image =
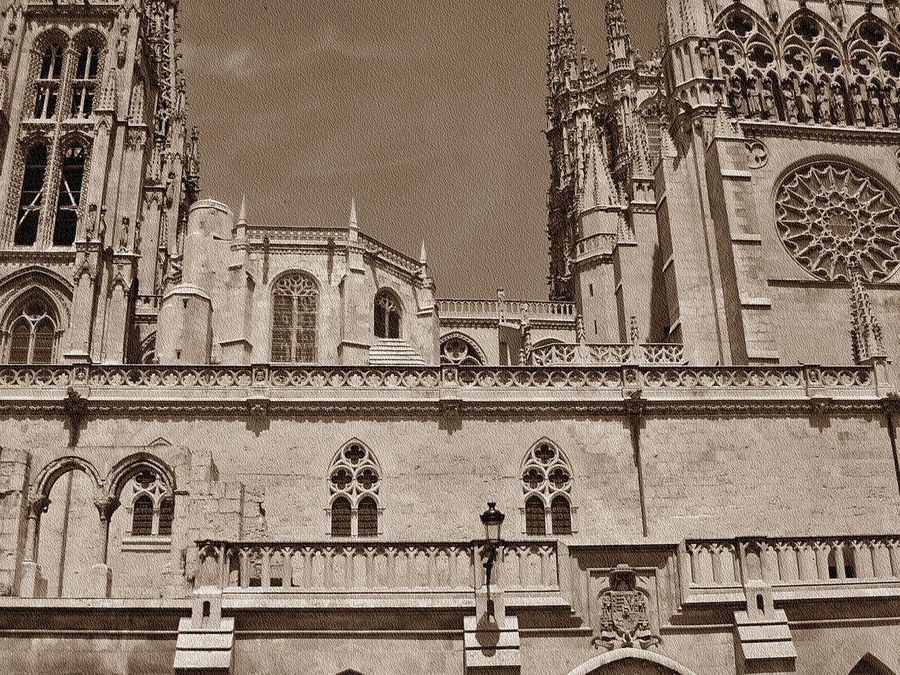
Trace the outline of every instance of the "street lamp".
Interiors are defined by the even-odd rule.
[[[496,502],[488,502],[488,509],[479,517],[485,528],[485,538],[486,542],[482,552],[484,560],[483,565],[485,569],[487,590],[487,610],[489,615],[493,617],[494,613],[494,604],[490,597],[491,574],[501,540],[500,535],[501,526],[505,518],[504,514],[495,508]]]

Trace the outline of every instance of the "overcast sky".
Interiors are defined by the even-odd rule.
[[[493,297],[498,286],[505,287],[509,297],[546,298],[547,242],[545,231],[548,172],[545,120],[547,21],[555,12],[556,0],[411,0],[248,3],[244,0],[188,0],[180,3],[191,121],[201,127],[202,195],[227,202],[237,212],[242,192],[248,194],[248,219],[254,223],[334,226],[347,224],[351,195],[357,199],[361,230],[416,258],[424,238],[439,297]],[[570,0],[577,32],[588,45],[590,55],[602,63],[606,51],[602,27],[603,0]],[[659,0],[637,3],[627,11],[639,47],[648,54],[657,34]]]

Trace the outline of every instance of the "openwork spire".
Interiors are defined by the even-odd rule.
[[[848,265],[848,269],[851,283],[851,331],[855,362],[862,364],[873,358],[886,357],[883,343],[881,326],[875,314],[870,297],[863,283],[863,279],[857,262],[853,261]]]
[[[605,11],[605,18],[608,49],[607,55],[610,71],[634,68],[634,53],[630,33],[624,13],[623,6],[623,0],[606,0]]]

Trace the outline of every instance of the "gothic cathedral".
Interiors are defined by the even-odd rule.
[[[900,340],[900,0],[666,0],[658,52],[643,56],[635,49],[620,0],[605,0],[607,55],[601,67],[581,47],[567,0],[558,0],[549,29],[547,87],[549,298],[440,299],[424,248],[411,256],[363,233],[354,203],[346,227],[272,226],[200,195],[199,132],[188,123],[177,0],[2,0],[0,7],[0,653],[8,673],[461,673],[554,675],[803,673],[809,675],[900,674]]]

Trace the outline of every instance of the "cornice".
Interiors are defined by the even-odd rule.
[[[814,124],[793,124],[786,122],[781,122],[746,119],[737,119],[738,124],[748,138],[780,137],[785,138],[871,145],[900,145],[900,130],[881,127],[863,127]]]

